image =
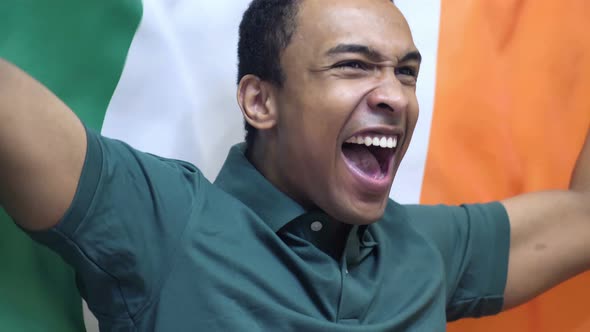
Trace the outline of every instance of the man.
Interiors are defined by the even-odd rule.
[[[31,236],[53,248],[76,268],[81,281],[81,290],[104,330],[304,330],[443,330],[447,320],[495,313],[528,300],[549,287],[590,267],[590,208],[590,142],[581,153],[570,191],[532,194],[497,203],[451,207],[401,206],[387,199],[393,178],[410,141],[419,110],[414,91],[421,60],[404,18],[389,0],[363,0],[285,1],[255,0],[246,12],[240,28],[238,101],[248,125],[247,143],[233,148],[215,184],[208,183],[193,165],[138,152],[123,143],[104,138],[86,130],[65,105],[34,81],[4,61],[0,67],[0,203]]]

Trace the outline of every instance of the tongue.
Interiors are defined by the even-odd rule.
[[[345,144],[342,149],[345,157],[354,167],[362,172],[368,176],[376,178],[382,175],[381,169],[379,163],[376,158],[369,150],[366,146],[354,144]]]

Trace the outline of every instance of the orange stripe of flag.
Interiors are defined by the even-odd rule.
[[[590,3],[585,0],[499,0],[495,1],[442,1],[436,98],[421,201],[425,203],[458,203],[497,200],[525,192],[547,189],[567,188],[570,175],[590,123],[590,37],[587,31]],[[451,324],[448,330],[453,332],[482,331],[507,331],[532,332],[575,331],[590,325],[590,313],[587,309],[590,296],[590,275],[586,274],[560,286],[528,304],[497,317]]]

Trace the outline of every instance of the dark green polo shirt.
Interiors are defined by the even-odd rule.
[[[61,223],[52,230],[31,235],[58,252],[77,269],[80,290],[106,331],[444,331],[446,320],[497,313],[502,306],[507,270],[509,242],[509,224],[505,210],[500,203],[456,207],[440,206],[403,206],[390,201],[381,220],[367,227],[354,227],[347,238],[344,254],[333,253],[330,229],[336,222],[320,211],[307,211],[272,186],[243,156],[243,145],[233,147],[215,184],[208,182],[195,166],[185,162],[165,159],[139,152],[122,143],[89,132],[87,157],[74,202]]]

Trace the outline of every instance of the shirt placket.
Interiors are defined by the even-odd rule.
[[[348,237],[344,251],[340,261],[341,285],[342,285],[338,311],[338,322],[346,324],[358,324],[364,313],[367,305],[367,294],[363,293],[362,289],[354,279],[357,273],[363,273],[358,270],[362,268],[361,263],[364,257],[369,254],[371,249],[363,250],[359,239],[360,234],[359,227],[355,226],[351,231]]]

